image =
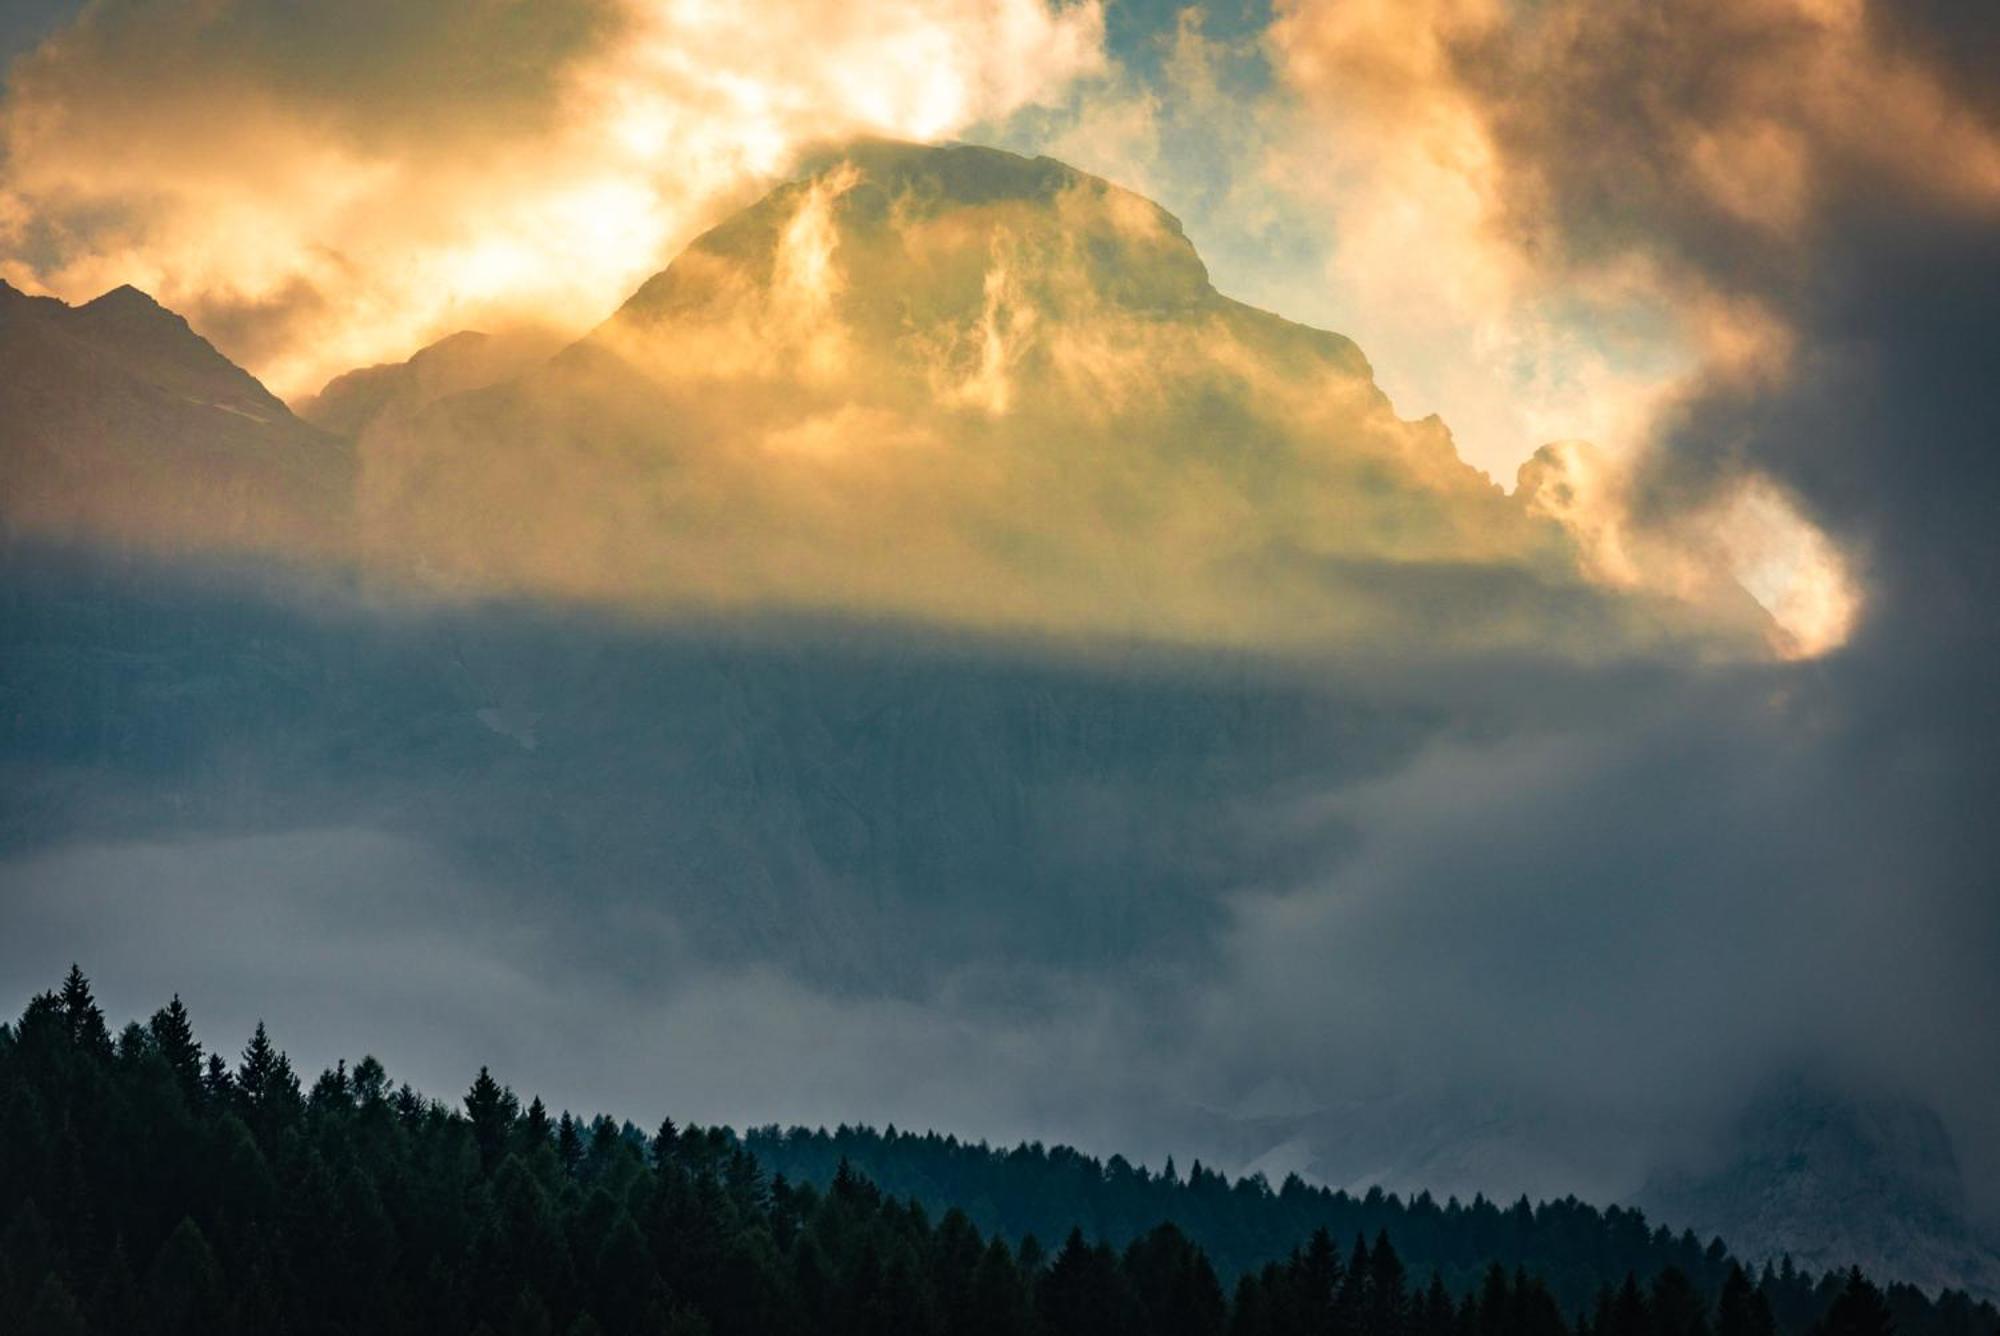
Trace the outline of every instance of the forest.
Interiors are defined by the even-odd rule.
[[[1808,1278],[1786,1266],[1749,1271],[1721,1245],[1649,1229],[1638,1213],[1561,1203],[1467,1206],[1236,1180],[1194,1166],[1184,1177],[1033,1145],[1003,1152],[935,1135],[678,1127],[667,1117],[650,1133],[605,1115],[578,1117],[517,1096],[483,1067],[455,1106],[393,1082],[378,1060],[341,1061],[306,1083],[261,1023],[235,1058],[203,1048],[180,998],[114,1033],[84,974],[74,967],[58,989],[34,996],[0,1042],[0,1333],[193,1333],[466,1333],[470,1336],[810,1333],[850,1336],[1901,1336],[1995,1336],[2000,1320],[1992,1305],[1875,1283],[1857,1271]]]

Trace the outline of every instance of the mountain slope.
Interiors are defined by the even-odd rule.
[[[410,415],[442,397],[484,387],[509,378],[555,351],[554,340],[529,331],[495,335],[475,331],[460,331],[423,348],[404,361],[362,368],[342,374],[297,407],[298,417],[341,438],[354,439],[383,414]]]
[[[279,548],[301,555],[335,552],[346,544],[354,462],[348,447],[301,422],[257,381],[223,357],[180,318],[127,286],[74,309],[51,299],[29,297],[0,282],[0,508],[11,532],[45,538],[71,537],[147,549],[198,553],[247,548]]]

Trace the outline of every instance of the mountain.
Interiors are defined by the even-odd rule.
[[[1728,1238],[1744,1255],[1757,1259],[1789,1256],[1801,1267],[1817,1270],[1857,1265],[1925,1287],[1960,1286],[1983,1298],[2000,1299],[2000,1241],[1982,1233],[1969,1217],[1963,1179],[1951,1138],[1933,1111],[1903,1099],[1854,1096],[1797,1078],[1779,1084],[1750,1103],[1717,1140],[1718,1151],[1710,1161],[1659,1174],[1638,1197],[1655,1216]]]
[[[1239,304],[1217,292],[1178,222],[1152,202],[1060,163],[971,146],[853,143],[699,238],[589,336],[553,357],[538,335],[458,333],[398,363],[348,372],[292,412],[144,294],[124,288],[76,310],[6,291],[9,515],[33,529],[130,539],[155,548],[212,547],[341,556],[392,580],[469,595],[548,596],[657,611],[805,610],[1037,635],[1278,649],[1339,647],[1381,657],[1411,643],[1440,654],[1497,650],[1603,661],[1664,651],[1760,655],[1769,621],[1740,588],[1699,604],[1607,587],[1586,575],[1570,532],[1544,512],[1534,488],[1510,495],[1458,459],[1442,423],[1399,419],[1352,341]]]
[[[510,378],[556,350],[556,340],[532,331],[493,335],[475,331],[461,331],[429,345],[402,362],[361,368],[338,376],[314,396],[297,405],[298,417],[348,441],[357,437],[378,418],[387,415],[408,416],[443,397],[485,387]]]
[[[699,238],[589,337],[518,379],[386,420],[362,434],[361,518],[372,553],[396,553],[466,587],[654,606],[814,608],[980,628],[1216,644],[1528,649],[1602,659],[1681,639],[1754,645],[1763,620],[1745,598],[1722,614],[1611,591],[1584,577],[1567,531],[1459,460],[1442,423],[1399,419],[1352,341],[1245,306],[1218,294],[1177,220],[1153,203],[1065,165],[980,147],[854,144]]]
[[[228,361],[182,319],[131,287],[121,287],[79,307],[26,295],[0,281],[0,515],[15,536],[74,537],[155,551],[204,552],[281,548],[303,555],[331,553],[346,545],[354,472],[352,449],[300,421],[255,379]]]

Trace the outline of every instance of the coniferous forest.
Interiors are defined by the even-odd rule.
[[[421,1096],[368,1057],[303,1080],[261,1024],[236,1057],[205,1050],[180,999],[114,1034],[83,973],[73,968],[59,990],[34,997],[0,1043],[0,1333],[491,1333],[646,1333],[1069,1336],[1995,1336],[2000,1316],[1990,1304],[1873,1283],[1857,1271],[1810,1278],[1784,1266],[1751,1274],[1720,1245],[1650,1229],[1639,1214],[1563,1202],[1503,1209],[1373,1193],[1361,1200],[1290,1181],[1280,1190],[1198,1169],[1158,1174],[1039,1145],[1002,1153],[943,1137],[681,1128],[664,1119],[651,1134],[604,1116],[580,1119],[519,1098],[483,1068],[457,1106]]]

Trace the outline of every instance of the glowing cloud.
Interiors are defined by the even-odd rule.
[[[2000,206],[2000,136],[1942,78],[1884,35],[1868,7],[1839,0],[1765,0],[1680,6],[1668,20],[1646,5],[1581,1],[1519,7],[1494,0],[1290,0],[1269,33],[1275,67],[1304,111],[1270,152],[1295,169],[1281,175],[1326,204],[1336,240],[1327,272],[1358,313],[1350,328],[1381,358],[1391,393],[1444,411],[1474,460],[1495,468],[1551,439],[1585,437],[1598,444],[1599,470],[1631,479],[1656,471],[1684,404],[1702,392],[1774,393],[1793,377],[1798,336],[1790,310],[1810,287],[1815,230],[1852,180],[1930,200]],[[1715,472],[1708,495],[1684,497],[1670,526],[1699,552],[1637,541],[1631,527],[1663,519],[1584,513],[1594,498],[1624,506],[1644,484],[1599,488],[1570,479],[1562,510],[1606,570],[1667,588],[1683,584],[1687,561],[1718,555],[1781,624],[1792,653],[1828,650],[1852,627],[1858,596],[1832,541],[1769,479],[1738,466]]]
[[[127,281],[153,292],[286,397],[300,396],[351,366],[392,359],[454,329],[532,322],[577,330],[608,312],[706,223],[772,177],[808,142],[867,131],[928,138],[1045,97],[1101,64],[1102,17],[1094,0],[912,0],[889,9],[835,3],[575,0],[496,11],[467,0],[420,6],[372,0],[328,14],[262,0],[220,6],[97,4],[15,67],[0,115],[0,277],[76,302]]]

